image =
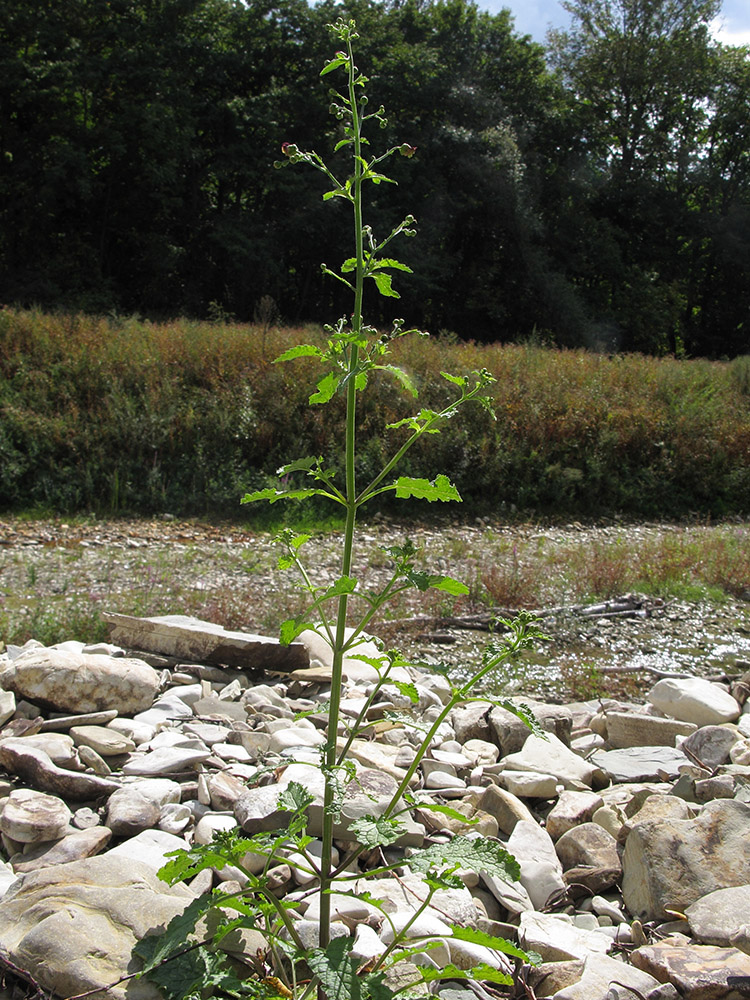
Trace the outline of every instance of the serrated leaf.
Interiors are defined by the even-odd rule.
[[[308,489],[286,490],[280,490],[272,488],[266,489],[247,494],[239,501],[243,504],[265,500],[272,504],[280,500],[297,499],[304,499],[314,495],[329,495],[323,490],[312,488]]]
[[[453,375],[447,372],[441,371],[441,376],[450,382],[458,386],[463,387],[467,384],[467,378],[464,376],[459,376]]]
[[[188,937],[194,932],[197,921],[213,906],[212,895],[206,894],[194,899],[188,904],[183,912],[174,916],[160,934],[146,937],[137,942],[132,952],[144,961],[144,972],[148,972],[173,953],[181,951],[185,947]]]
[[[329,373],[320,380],[317,384],[317,392],[313,393],[309,398],[309,404],[320,403],[326,403],[334,396],[339,384],[339,376],[335,373]]]
[[[304,786],[297,782],[291,781],[284,789],[279,796],[278,805],[282,810],[293,812],[300,812],[314,801],[314,797]]]
[[[282,623],[280,627],[279,638],[280,644],[286,646],[290,644],[304,631],[314,628],[314,623],[306,622],[295,619],[288,619]]]
[[[294,346],[275,358],[273,363],[283,362],[306,356],[323,358],[324,354],[321,349],[313,345],[304,344]]]
[[[418,971],[425,983],[447,979],[480,982],[490,982],[505,985],[513,985],[513,978],[509,974],[488,965],[483,965],[467,970],[462,970],[453,965],[449,965],[442,968],[432,968],[425,966],[419,966]]]
[[[357,582],[355,578],[347,576],[342,576],[335,581],[332,585],[327,588],[325,592],[321,595],[320,600],[323,601],[346,594],[351,594],[356,590]]]
[[[524,961],[529,961],[529,955],[519,947],[504,938],[491,935],[477,929],[452,924],[452,936],[459,940],[487,947],[491,949],[520,959]]]
[[[328,1000],[361,1000],[361,982],[357,974],[356,963],[349,953],[353,940],[347,937],[340,937],[331,940],[324,951],[316,949],[307,954],[307,962],[313,972],[319,979]]]
[[[379,365],[375,368],[378,370],[386,371],[393,375],[410,394],[416,398],[418,394],[417,390],[408,374],[402,369],[395,365]],[[390,428],[398,425],[389,425]]]
[[[441,869],[447,867],[468,869],[475,872],[486,871],[488,875],[506,880],[518,881],[520,874],[520,867],[516,859],[497,843],[487,840],[470,840],[464,837],[455,837],[448,844],[434,844],[423,850],[415,852],[409,860],[409,865],[414,871],[426,873],[432,869]]]
[[[397,819],[366,815],[351,823],[349,828],[356,838],[358,843],[368,848],[373,848],[379,846],[387,846],[396,842],[405,831],[403,824]]]
[[[381,259],[371,260],[368,263],[371,268],[390,268],[410,273],[414,273],[410,267],[395,259],[391,258],[379,258]]]
[[[311,456],[296,460],[282,466],[278,469],[276,474],[280,477],[298,471],[302,471],[309,472],[312,468],[322,465],[322,457]]]
[[[426,479],[419,479],[408,477],[400,477],[396,483],[396,495],[399,499],[412,497],[432,501],[461,501],[461,497],[456,488],[450,481],[447,476],[440,474],[433,483]]]
[[[465,815],[452,807],[432,801],[421,801],[417,800],[416,807],[421,810],[438,813],[465,824],[470,825],[476,824],[478,820],[473,818],[469,818]]]
[[[408,697],[412,704],[418,704],[419,700],[419,696],[417,688],[414,683],[395,680],[392,683],[402,695]]]
[[[549,733],[543,728],[534,715],[532,709],[524,703],[516,704],[506,699],[492,699],[490,703],[495,706],[500,707],[512,713],[529,728],[533,734],[543,739],[548,739]]]
[[[357,265],[357,258],[348,258],[341,266],[341,273],[347,273],[355,270]]]
[[[338,151],[345,146],[353,143],[355,141],[351,138],[346,138],[339,141],[334,147],[334,152]]]
[[[400,298],[400,294],[392,288],[392,278],[390,274],[383,272],[376,272],[367,276],[374,280],[381,295],[388,297]]]
[[[456,596],[469,595],[469,589],[465,584],[450,577],[444,576],[429,576],[429,588],[436,589]]]

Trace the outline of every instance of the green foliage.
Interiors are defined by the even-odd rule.
[[[306,384],[316,380],[317,357],[302,356],[289,365],[269,365],[263,358],[261,340],[255,329],[179,322],[158,324],[6,310],[0,316],[0,501],[6,510],[41,506],[57,512],[229,514],[236,512],[236,496],[271,490],[265,496],[284,500],[289,489],[320,490],[308,504],[254,504],[246,508],[259,528],[291,523],[308,532],[340,518],[341,504],[328,500],[325,478],[310,480],[304,470],[286,467],[283,489],[274,476],[294,449],[330,480],[343,461],[336,429],[343,401],[339,394],[323,407],[308,408]],[[748,511],[750,404],[741,359],[730,363],[599,355],[537,347],[446,345],[423,338],[400,338],[392,344],[393,366],[408,373],[421,398],[411,417],[407,399],[386,371],[375,371],[360,399],[359,475],[372,480],[391,454],[384,426],[397,424],[392,441],[425,429],[401,463],[402,476],[433,482],[435,466],[446,468],[468,516],[497,511],[580,517],[620,512],[635,517],[719,516]],[[483,409],[468,407],[439,422],[432,418],[451,406],[450,383],[440,374],[448,364],[461,373],[486,368],[501,386],[492,405],[496,421]],[[488,578],[488,588],[523,595],[524,577],[498,571]],[[269,330],[265,350],[281,355],[300,331]],[[368,506],[411,508],[395,497],[394,476]],[[412,501],[416,514],[428,515],[429,501]],[[306,329],[301,336],[320,340],[323,353],[326,336]]]

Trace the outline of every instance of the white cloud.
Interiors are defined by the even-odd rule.
[[[745,45],[750,45],[750,26],[740,27],[734,19],[729,19],[722,17],[718,17],[711,23],[711,32],[713,37],[718,41],[724,44],[736,46]]]

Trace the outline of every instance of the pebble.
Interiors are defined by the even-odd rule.
[[[517,883],[478,871],[458,870],[463,889],[438,892],[407,933],[438,935],[440,945],[414,961],[465,968],[480,961],[506,971],[509,960],[488,947],[454,939],[451,923],[499,932],[540,953],[556,1000],[624,1000],[621,982],[656,1000],[656,980],[683,997],[696,989],[690,963],[702,962],[713,984],[747,972],[750,931],[736,916],[749,908],[750,870],[743,862],[750,833],[750,806],[741,797],[747,784],[750,732],[733,725],[740,707],[723,687],[673,677],[649,693],[652,709],[606,701],[599,705],[537,706],[547,740],[529,734],[511,712],[478,703],[453,709],[411,782],[420,802],[402,817],[408,834],[383,853],[399,862],[399,876],[363,881],[333,894],[333,936],[353,936],[353,955],[363,962],[384,951],[394,927],[405,927],[415,914],[425,884],[409,870],[409,853],[424,841],[448,843],[455,834],[499,840],[522,866]],[[182,682],[137,702],[90,710],[91,691],[82,692],[77,710],[68,696],[44,719],[21,681],[23,662],[53,662],[54,656],[103,658],[102,676],[109,691],[129,682],[132,658],[102,647],[86,653],[80,643],[50,652],[35,644],[13,656],[0,657],[0,675],[19,678],[15,693],[29,700],[8,717],[0,744],[0,766],[6,773],[0,831],[12,858],[0,873],[0,947],[12,962],[20,921],[16,901],[34,880],[97,876],[114,933],[131,933],[141,918],[132,906],[129,917],[111,895],[117,884],[130,894],[142,885],[154,907],[143,919],[177,911],[219,879],[227,891],[247,880],[238,867],[200,873],[189,888],[168,889],[153,876],[173,850],[210,842],[218,831],[283,829],[290,815],[279,807],[279,794],[294,780],[313,793],[308,830],[318,832],[322,814],[322,783],[318,765],[324,717],[292,721],[300,706],[313,710],[325,700],[325,659],[276,683],[250,683],[248,677],[210,666],[199,684],[193,668],[177,671]],[[387,702],[376,702],[366,737],[355,738],[347,755],[359,779],[350,785],[335,835],[342,850],[351,849],[354,819],[384,809],[413,761],[420,734],[383,718],[389,706],[408,712],[407,699],[389,686]],[[275,895],[300,904],[293,916],[302,936],[315,946],[319,908],[306,859],[249,853],[242,862],[249,872],[264,872]],[[68,996],[115,980],[118,974],[69,980],[71,964],[58,963],[60,936],[42,920],[39,965],[28,970],[52,992]],[[433,723],[451,694],[443,680],[405,671],[400,679],[417,684],[416,722]],[[346,712],[353,719],[372,689],[373,667],[350,659],[343,693]],[[670,947],[648,937],[649,921],[657,922]],[[390,916],[355,894],[363,889],[382,901]],[[84,962],[91,936],[70,941]],[[658,735],[654,743],[630,743],[628,733]],[[450,816],[423,807],[434,801],[456,811]],[[622,962],[606,955],[620,945],[628,950]],[[444,997],[465,988],[450,983],[437,992]],[[314,859],[320,856],[319,840],[306,848]],[[687,921],[667,922],[676,913],[686,913]],[[699,719],[695,691],[705,700]]]

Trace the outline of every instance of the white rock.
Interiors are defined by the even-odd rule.
[[[150,752],[143,757],[133,758],[123,765],[122,772],[130,775],[157,776],[194,770],[195,765],[207,759],[211,755],[207,749],[203,751],[176,747],[167,747]]]
[[[167,803],[161,809],[159,817],[159,829],[170,834],[178,835],[182,833],[192,820],[192,812],[187,804],[179,803]]]
[[[553,775],[567,787],[578,788],[583,784],[590,787],[598,770],[570,750],[564,743],[551,733],[545,738],[539,737],[532,733],[526,740],[521,750],[505,757],[502,762],[507,769],[524,770]]]
[[[686,678],[664,678],[658,681],[648,694],[648,701],[664,714],[671,718],[694,723],[699,726],[712,725],[735,721],[739,717],[740,707],[734,698],[723,688],[702,678],[690,677]]]
[[[115,857],[125,858],[140,862],[149,867],[154,871],[158,871],[170,859],[166,856],[172,851],[188,849],[188,845],[184,838],[160,830],[154,829],[144,831],[136,836],[128,839],[109,851],[105,856],[110,858]]]
[[[238,826],[237,821],[234,816],[223,813],[207,813],[200,818],[196,825],[193,836],[195,842],[203,845],[211,843],[216,832],[234,829]]]
[[[555,776],[531,771],[516,771],[506,770],[497,776],[500,784],[513,794],[521,798],[534,798],[551,799],[557,797],[558,780]]]
[[[63,837],[68,829],[72,815],[66,804],[58,797],[29,789],[17,789],[12,791],[5,801],[0,821],[0,829],[2,833],[16,841],[24,843],[39,843],[53,840]]]
[[[3,726],[14,714],[16,710],[16,702],[14,693],[11,691],[0,690],[0,726]]]
[[[522,948],[539,952],[545,962],[566,961],[576,959],[585,959],[592,953],[605,954],[613,945],[613,941],[599,931],[588,931],[575,927],[570,918],[560,914],[547,914],[534,911],[526,911],[520,915],[519,938]]]

